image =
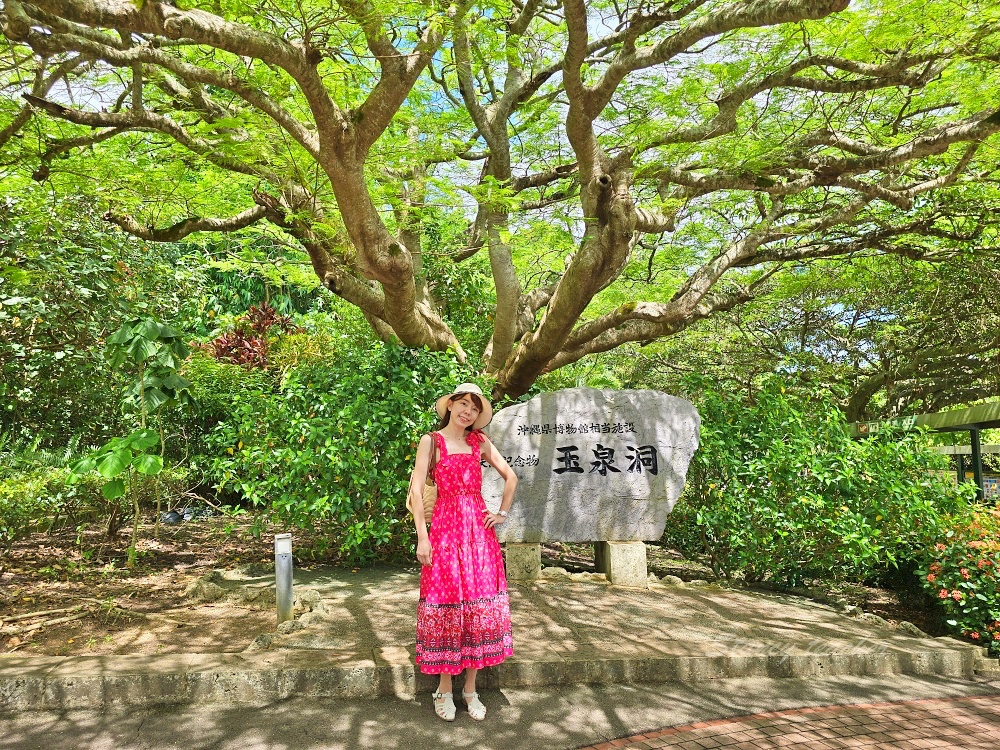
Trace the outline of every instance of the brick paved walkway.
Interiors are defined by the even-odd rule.
[[[1000,747],[1000,696],[984,696],[835,706],[779,711],[672,727],[586,747],[579,750],[650,750],[660,748],[678,748],[682,750],[710,750],[714,748],[729,750],[764,750],[775,748],[798,750],[831,750],[835,748],[860,748],[906,750],[953,748],[995,750]]]

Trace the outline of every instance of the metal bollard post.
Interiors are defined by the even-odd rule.
[[[292,542],[290,533],[276,534],[274,538],[275,556],[277,617],[278,624],[293,619],[293,575]]]

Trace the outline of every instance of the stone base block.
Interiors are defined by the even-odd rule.
[[[646,553],[645,543],[639,541],[621,542],[617,541],[595,542],[595,567],[597,571],[606,574],[610,583],[617,585],[641,588],[648,588]]]
[[[541,574],[541,551],[540,544],[509,543],[505,544],[506,576],[508,580],[527,581],[539,579]]]

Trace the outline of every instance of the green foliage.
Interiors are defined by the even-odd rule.
[[[195,349],[184,363],[181,372],[190,384],[192,403],[182,410],[175,410],[164,414],[164,430],[168,438],[167,453],[178,459],[190,454],[192,464],[200,466],[206,453],[210,450],[205,441],[218,424],[228,418],[240,404],[246,404],[269,394],[276,386],[274,377],[270,372],[258,369],[247,369],[238,365],[218,361],[206,353]],[[182,454],[174,453],[171,448],[186,447]]]
[[[126,320],[119,329],[108,338],[106,345],[106,356],[110,365],[117,370],[129,363],[138,366],[138,377],[125,394],[124,405],[144,415],[156,412],[163,408],[186,403],[189,399],[189,382],[178,374],[181,364],[190,352],[179,331],[148,316]]]
[[[130,476],[130,470],[149,476],[155,476],[163,470],[163,460],[161,455],[145,452],[150,448],[160,446],[160,435],[155,429],[139,429],[124,437],[114,438],[96,451],[71,465],[70,481],[77,481],[83,475],[96,470],[100,476],[107,480],[100,490],[107,500],[114,500],[123,496],[126,490],[125,481],[122,475]]]
[[[101,489],[102,494],[111,504],[107,532],[108,538],[116,538],[125,508],[114,503],[129,494],[133,516],[132,537],[129,549],[129,566],[135,561],[141,504],[138,490],[138,476],[150,476],[155,478],[163,469],[164,442],[162,430],[147,427],[151,417],[162,427],[160,416],[164,408],[185,404],[190,401],[189,382],[178,374],[178,368],[190,352],[179,331],[148,316],[127,319],[108,339],[105,353],[109,363],[116,370],[130,366],[136,369],[135,381],[125,392],[123,407],[135,413],[140,426],[124,437],[114,437],[99,448],[71,465],[71,481],[96,470],[106,480]],[[161,498],[157,493],[157,514],[160,510]]]
[[[118,506],[117,500],[108,500],[102,492],[105,481],[101,475],[94,473],[76,477],[69,468],[37,465],[0,475],[0,553],[6,554],[13,543],[35,531],[44,530],[63,523],[73,523],[109,518]],[[167,469],[157,477],[140,476],[136,484],[136,491],[141,502],[145,504],[153,501],[157,491],[178,495],[188,488],[189,476],[185,469]],[[159,481],[159,489],[153,484]]]
[[[927,593],[940,603],[947,617],[946,622],[952,631],[990,648],[996,655],[1000,655],[1000,509],[994,508],[976,508],[974,512],[961,514],[952,519],[946,532],[931,546],[925,550],[923,564],[917,572]]]
[[[810,401],[790,395],[779,378],[769,378],[752,403],[714,390],[705,381],[689,380],[702,418],[701,445],[691,463],[685,492],[669,520],[664,539],[691,553],[706,553],[718,574],[753,581],[768,580],[795,585],[812,578],[870,580],[908,559],[943,532],[947,514],[962,508],[971,496],[966,485],[956,488],[942,472],[946,458],[926,450],[923,435],[883,435],[858,442],[851,439],[843,416],[826,394],[816,393]]]
[[[470,353],[478,354],[484,351],[491,335],[496,298],[488,263],[485,253],[480,253],[461,263],[456,263],[447,252],[460,244],[465,228],[464,223],[456,217],[447,215],[442,212],[427,210],[422,224],[424,250],[423,259],[426,282],[440,309],[442,316],[454,330],[457,338]]]
[[[280,390],[272,394],[261,392],[232,405],[232,417],[217,426],[210,439],[217,452],[209,471],[220,492],[232,492],[260,512],[259,518],[290,527],[323,529],[326,540],[312,552],[321,556],[330,550],[354,562],[401,554],[412,548],[413,530],[406,521],[405,495],[419,437],[433,427],[437,419],[430,407],[439,394],[471,376],[450,355],[381,344],[369,348],[350,347],[336,353],[328,362],[310,362],[291,372]]]
[[[760,299],[705,321],[665,340],[636,349],[636,357],[618,357],[624,379],[675,392],[685,373],[696,372],[712,377],[725,390],[753,393],[757,379],[775,372],[785,373],[788,387],[810,390],[818,385],[832,386],[850,421],[934,411],[995,396],[1000,386],[1000,371],[996,366],[1000,343],[993,315],[995,290],[1000,282],[1000,268],[988,257],[962,257],[941,265],[899,258],[857,257],[848,262],[815,263],[773,280]],[[957,215],[968,213],[968,205],[953,207]]]
[[[108,335],[129,318],[153,315],[165,320],[188,321],[201,294],[201,276],[178,261],[174,246],[159,246],[153,254],[145,244],[110,230],[87,203],[76,199],[52,200],[37,190],[25,189],[16,198],[0,196],[0,430],[53,446],[65,446],[76,436],[85,436],[85,442],[93,445],[124,429],[118,403],[126,379],[104,359],[103,344]]]

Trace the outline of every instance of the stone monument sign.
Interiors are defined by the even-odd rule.
[[[654,390],[606,390],[575,388],[541,394],[527,402],[498,410],[486,432],[520,479],[508,521],[497,530],[501,541],[507,542],[509,567],[513,545],[530,545],[528,552],[533,558],[539,541],[638,543],[642,551],[642,579],[645,583],[645,547],[640,543],[661,538],[667,516],[683,489],[687,468],[698,443],[700,419],[692,403]],[[504,485],[498,473],[488,466],[484,470],[484,496],[489,507],[497,509]],[[614,551],[598,545],[598,565]]]

